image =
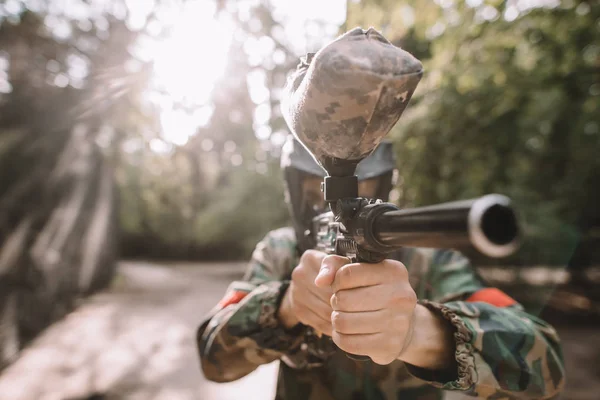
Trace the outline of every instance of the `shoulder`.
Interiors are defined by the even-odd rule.
[[[408,269],[416,268],[421,269],[427,269],[457,263],[469,263],[468,259],[463,254],[458,251],[449,249],[414,248],[413,248],[403,248],[399,256],[399,260],[405,264]]]
[[[271,231],[266,234],[262,241],[272,246],[278,247],[282,246],[288,248],[291,246],[295,248],[296,244],[295,232],[292,227],[283,227]]]
[[[289,226],[269,231],[257,245],[252,254],[250,266],[250,270],[255,272],[250,274],[253,275],[260,271],[259,275],[275,279],[286,279],[291,273],[296,264],[296,242],[294,230]]]
[[[296,249],[296,244],[297,244],[293,228],[289,227],[282,227],[268,232],[257,245],[254,251],[253,257],[256,256],[269,256],[269,258],[277,258],[275,259],[295,257]]]
[[[431,280],[438,276],[450,273],[472,273],[471,265],[468,259],[458,251],[446,249],[418,248],[403,248],[399,253],[396,259],[402,262],[409,272],[409,279],[414,288],[422,284],[429,285]]]

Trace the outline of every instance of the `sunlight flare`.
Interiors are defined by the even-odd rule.
[[[210,97],[216,83],[222,76],[227,64],[229,51],[235,27],[231,20],[225,17],[215,18],[215,2],[203,1],[187,1],[174,21],[171,36],[158,44],[154,54],[154,86],[165,96],[169,96],[175,109],[162,109],[162,123],[163,137],[168,142],[183,146],[199,127],[206,124],[210,118],[201,118],[196,113],[184,111],[197,108],[210,103]]]

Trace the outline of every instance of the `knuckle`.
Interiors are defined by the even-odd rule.
[[[317,262],[319,262],[320,263],[325,254],[317,250],[311,249],[307,249],[302,255],[300,259],[301,261],[306,262],[310,264]]]
[[[332,254],[328,254],[323,257],[322,262],[324,262],[331,263],[335,261],[335,259],[337,256]]]
[[[347,320],[343,314],[337,311],[334,311],[331,315],[332,324],[336,331],[342,332],[342,333],[346,331],[347,329]]]
[[[336,265],[340,265],[341,266],[346,265],[350,263],[350,261],[349,257],[336,254],[334,254],[329,256],[331,261],[335,263]]]
[[[389,302],[391,306],[402,307],[402,308],[406,307],[410,307],[415,305],[417,301],[417,296],[413,289],[404,285],[394,290],[391,297]]]
[[[408,271],[405,265],[402,263],[398,261],[394,260],[390,260],[387,262],[391,263],[394,272],[396,276],[403,279],[407,279],[408,277]]]
[[[352,270],[351,266],[347,265],[342,267],[338,270],[338,272],[336,278],[340,279],[340,280],[345,282],[350,280],[352,275]]]
[[[316,250],[311,250],[309,256],[306,260],[304,264],[307,270],[318,271],[319,271],[322,266],[324,258],[327,256],[326,253],[321,252]]]
[[[305,251],[301,254],[299,261],[299,266],[310,264],[311,260],[313,256],[313,250],[310,249]]]
[[[332,309],[332,310],[336,310],[338,306],[336,294],[332,294],[330,298],[330,305]]]
[[[309,259],[314,256],[315,249],[308,249],[301,254],[300,261],[301,262],[305,261]]]
[[[409,286],[408,290],[406,291],[407,293],[407,300],[409,303],[409,304],[413,306],[417,304],[418,300],[418,298],[416,292]]]
[[[404,303],[408,305],[413,306],[416,304],[417,300],[417,296],[415,292],[410,285],[407,284],[403,286],[403,290],[401,290],[402,296]]]
[[[302,280],[306,275],[306,273],[304,269],[301,264],[295,268],[294,269],[291,274],[292,280],[297,281]]]
[[[337,309],[338,310],[343,310],[346,308],[347,304],[347,295],[343,291],[339,291],[333,295],[332,298],[332,307]]]

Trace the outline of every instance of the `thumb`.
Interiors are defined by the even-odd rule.
[[[348,257],[336,255],[329,255],[323,259],[320,270],[315,280],[315,285],[320,288],[324,288],[329,287],[333,284],[337,271],[343,266],[352,262]]]

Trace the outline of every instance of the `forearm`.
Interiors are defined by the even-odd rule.
[[[421,366],[417,359],[412,359],[413,364],[407,363],[408,370],[417,377],[437,387],[447,390],[459,390],[469,395],[490,398],[544,399],[557,395],[564,385],[564,369],[559,339],[554,329],[542,320],[525,312],[522,306],[502,291],[488,286],[477,275],[467,259],[459,253],[445,250],[431,253],[429,262],[425,260],[427,252],[419,252],[421,262],[429,266],[426,291],[420,296],[424,299],[420,303],[446,322],[453,330],[454,357],[456,365],[455,369],[438,370]]]
[[[220,382],[232,381],[244,376],[255,370],[259,365],[266,364],[278,359],[288,351],[298,346],[301,338],[288,331],[284,331],[276,315],[280,292],[283,288],[284,282],[271,282],[259,286],[251,292],[238,304],[232,304],[217,312],[198,329],[198,346],[202,369],[207,379]]]
[[[436,370],[409,365],[409,370],[416,376],[438,387],[448,390],[461,390],[473,395],[497,396],[524,399],[544,399],[553,397],[561,391],[564,384],[564,369],[558,336],[552,327],[539,319],[524,312],[519,305],[508,307],[496,307],[483,302],[474,302],[457,301],[445,303],[421,302],[428,308],[445,319],[455,330],[454,335],[456,367],[452,378],[446,370]]]
[[[198,330],[197,336],[200,364],[204,375],[208,380],[216,382],[230,382],[240,378],[252,372],[263,362],[267,362],[270,360],[265,358],[258,360],[246,356],[246,345],[239,339],[231,336],[228,332],[227,322],[229,318],[234,311],[234,306],[230,306],[229,309],[222,310],[217,313]]]
[[[417,304],[414,311],[413,328],[404,349],[398,358],[405,362],[418,367],[435,370],[444,370],[454,367],[456,363],[454,356],[456,349],[454,338],[454,327],[447,321],[421,304]]]
[[[292,308],[289,296],[289,293],[286,292],[277,311],[277,317],[281,324],[287,329],[291,329],[297,325],[300,322],[293,311]]]

